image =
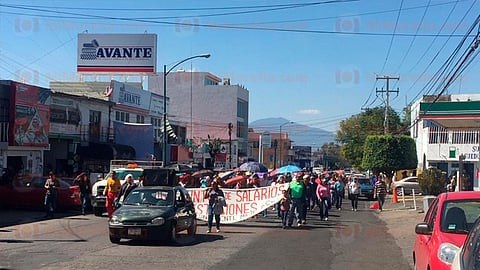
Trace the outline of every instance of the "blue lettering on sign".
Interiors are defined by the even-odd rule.
[[[131,57],[138,58],[151,58],[152,56],[152,48],[117,48],[99,47],[98,49],[97,47],[96,57],[99,58],[133,58]]]
[[[473,160],[478,159],[478,154],[476,153],[464,153],[466,159],[470,160],[475,159]]]

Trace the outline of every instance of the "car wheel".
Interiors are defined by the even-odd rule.
[[[195,236],[196,234],[197,226],[197,222],[195,218],[191,225],[187,230],[188,236]]]
[[[95,216],[102,216],[103,212],[103,209],[102,208],[98,208],[94,207],[93,210]]]
[[[116,237],[112,236],[109,236],[109,238],[111,242],[111,243],[118,244],[120,242],[121,238]]]
[[[402,193],[404,189],[402,188],[404,187],[400,187],[396,189],[397,196],[402,196]]]

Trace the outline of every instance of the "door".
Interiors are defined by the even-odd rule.
[[[415,249],[415,255],[416,265],[417,269],[427,269],[428,261],[430,250],[432,243],[432,235],[428,235],[416,234]],[[431,231],[433,231],[435,224],[435,219],[438,208],[439,201],[438,197],[432,204],[427,212],[425,220],[424,220],[428,225]]]
[[[185,230],[188,226],[188,211],[186,207],[186,202],[183,194],[180,189],[176,189],[175,192],[175,203],[177,215],[177,230],[180,231]]]
[[[100,137],[101,131],[100,133],[101,123],[101,112],[99,111],[92,111],[91,109],[89,117],[89,140],[93,142],[98,142],[100,141]]]

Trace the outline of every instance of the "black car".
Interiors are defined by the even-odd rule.
[[[134,189],[127,197],[124,201],[121,207],[114,212],[109,220],[109,238],[112,243],[119,243],[122,238],[131,239],[158,240],[164,240],[175,243],[179,232],[186,230],[189,236],[195,236],[197,227],[196,216],[193,202],[186,189],[180,186],[148,186]]]

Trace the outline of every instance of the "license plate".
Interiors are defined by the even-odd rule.
[[[139,228],[129,228],[128,231],[128,235],[141,235],[141,229]]]

